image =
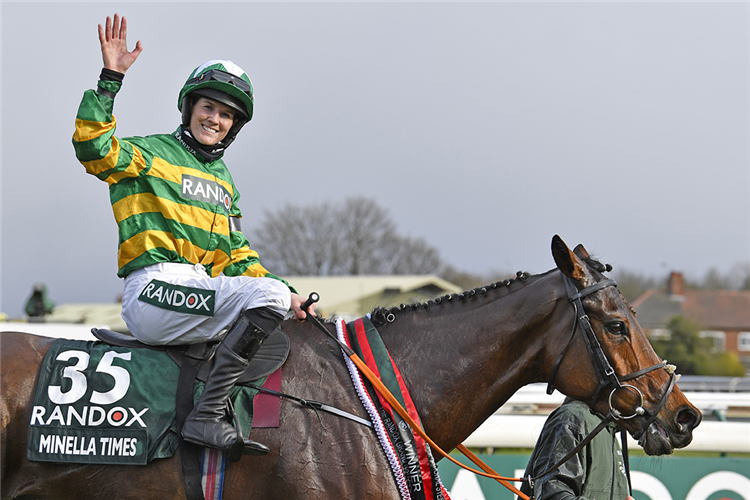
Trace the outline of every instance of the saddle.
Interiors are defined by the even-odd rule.
[[[187,358],[200,364],[195,379],[205,382],[213,362],[213,355],[221,341],[213,341],[204,343],[168,346],[156,346],[143,343],[131,335],[110,330],[93,328],[91,332],[99,340],[107,344],[119,347],[136,348],[141,348],[164,351],[181,367]],[[269,336],[261,346],[258,352],[251,360],[247,370],[237,381],[236,385],[245,385],[250,382],[263,378],[275,371],[284,364],[288,356],[290,348],[289,337],[278,327]]]
[[[213,356],[221,340],[203,343],[171,346],[154,346],[143,343],[131,335],[104,329],[93,328],[92,333],[97,339],[110,345],[129,348],[140,348],[165,351],[180,368],[180,372],[176,399],[176,421],[178,429],[182,429],[187,416],[193,408],[193,390],[195,379],[205,382],[214,360]],[[287,359],[290,349],[289,337],[278,327],[269,336],[252,359],[246,371],[234,385],[244,385],[267,376],[279,369]],[[201,481],[200,459],[202,451],[200,446],[186,441],[180,437],[181,461],[184,484],[188,500],[204,500]],[[230,403],[227,404],[230,417],[235,423],[238,433],[238,442],[242,442],[242,433],[239,427],[239,421]],[[226,458],[233,463],[241,459],[242,451],[236,450]]]

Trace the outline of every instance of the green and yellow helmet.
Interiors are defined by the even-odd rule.
[[[206,97],[215,100],[233,108],[238,112],[238,118],[228,134],[228,138],[230,143],[244,124],[252,118],[254,100],[252,82],[244,71],[230,60],[210,60],[198,67],[191,73],[180,92],[178,100],[178,108],[182,114],[182,121],[185,126],[189,125],[192,106],[196,96]]]

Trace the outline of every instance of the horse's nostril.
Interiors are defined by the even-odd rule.
[[[679,425],[690,430],[697,426],[700,421],[700,417],[692,408],[687,408],[682,410],[677,414],[676,421]]]

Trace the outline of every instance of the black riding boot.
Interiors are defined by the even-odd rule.
[[[185,440],[208,447],[228,451],[237,443],[238,437],[237,431],[227,418],[227,400],[236,381],[246,370],[252,357],[256,354],[260,346],[281,321],[283,317],[267,308],[259,308],[245,311],[217,349],[213,366],[210,371],[199,401],[188,416],[182,430],[182,435]],[[259,443],[245,439],[245,454],[263,455],[269,451],[267,447]]]

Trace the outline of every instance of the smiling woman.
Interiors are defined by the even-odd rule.
[[[238,437],[226,414],[226,400],[238,377],[243,373],[261,345],[291,308],[299,319],[307,315],[299,308],[303,300],[287,282],[265,270],[240,229],[239,194],[222,156],[242,128],[252,117],[254,104],[253,89],[248,75],[232,61],[210,60],[193,70],[179,93],[178,106],[183,121],[174,133],[139,137],[115,138],[114,100],[121,88],[124,76],[143,50],[140,40],[132,52],[127,47],[127,20],[116,15],[98,28],[104,66],[96,89],[85,93],[78,111],[73,142],[77,157],[89,173],[108,183],[113,211],[119,227],[119,276],[125,279],[121,314],[130,332],[142,342],[153,345],[186,344],[221,340],[202,396],[181,431],[186,440],[225,451],[235,448],[259,455],[269,452],[264,445]]]
[[[190,123],[190,130],[197,141],[204,145],[212,146],[222,141],[227,135],[230,129],[236,122],[234,109],[221,103],[205,97],[200,97],[192,107]]]

